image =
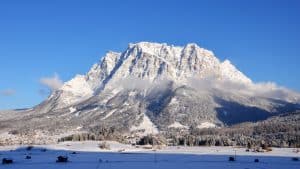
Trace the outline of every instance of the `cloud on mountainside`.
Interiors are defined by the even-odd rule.
[[[185,82],[181,85],[186,85],[200,91],[206,91],[218,89],[222,91],[229,92],[236,94],[246,95],[254,97],[263,97],[283,100],[293,102],[300,102],[300,94],[284,87],[280,86],[273,82],[268,82],[250,83],[246,84],[227,80],[221,80],[213,76],[209,76],[208,78],[190,78]],[[125,89],[131,90],[136,89],[141,90],[162,91],[170,88],[170,80],[163,78],[159,79],[152,83],[148,80],[141,79],[134,77],[131,77],[118,81],[117,85]]]
[[[255,97],[262,97],[278,99],[288,101],[296,102],[300,102],[300,94],[296,92],[281,86],[278,86],[276,83],[272,82],[247,83],[249,84],[235,82],[226,80],[221,80],[213,78],[206,78],[202,79],[193,78],[189,79],[189,85],[194,88],[198,90],[208,90],[219,89],[227,92],[231,92],[236,94],[240,94],[247,95]]]
[[[54,91],[58,89],[63,85],[63,81],[59,78],[58,74],[55,73],[52,77],[44,77],[40,78],[39,82],[43,85],[50,89],[52,91]]]

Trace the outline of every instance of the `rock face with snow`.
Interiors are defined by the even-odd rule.
[[[53,92],[49,98],[39,105],[23,113],[15,113],[11,119],[24,122],[13,126],[9,125],[9,120],[2,121],[6,128],[31,128],[45,130],[75,130],[86,130],[100,125],[111,126],[123,131],[129,132],[140,131],[146,133],[154,133],[171,128],[178,128],[187,129],[193,125],[199,128],[218,127],[235,124],[247,121],[256,121],[288,111],[299,109],[299,94],[284,88],[261,83],[255,84],[226,59],[223,63],[211,51],[201,48],[195,44],[188,44],[183,47],[172,46],[165,44],[141,42],[131,45],[122,53],[108,52],[99,63],[95,64],[86,75],[78,75],[66,83],[58,90]]]

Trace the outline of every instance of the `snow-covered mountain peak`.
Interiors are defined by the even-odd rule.
[[[299,101],[300,96],[284,88],[280,88],[274,84],[261,84],[253,83],[228,60],[221,62],[211,51],[204,49],[193,43],[181,47],[164,44],[145,42],[140,42],[129,46],[123,53],[109,52],[96,64],[89,71],[86,75],[77,75],[72,79],[64,84],[60,89],[52,93],[50,97],[42,103],[29,111],[31,119],[26,114],[26,122],[22,120],[26,127],[33,124],[43,129],[47,128],[52,131],[59,129],[66,131],[82,126],[83,130],[103,129],[113,127],[115,131],[127,132],[131,135],[137,132],[152,133],[177,129],[188,129],[192,127],[202,128],[237,124],[242,122],[263,120],[272,115],[300,109],[299,104],[290,103],[290,100]]]
[[[61,98],[63,103],[72,104],[107,89],[110,90],[114,90],[114,86],[119,86],[118,84],[127,79],[139,79],[150,82],[155,82],[163,77],[179,84],[187,82],[189,78],[193,77],[200,78],[210,77],[212,75],[216,75],[216,77],[236,82],[251,83],[250,79],[240,72],[227,60],[222,63],[212,52],[200,47],[194,43],[189,43],[183,47],[170,45],[163,43],[140,42],[133,44],[129,44],[128,49],[121,53],[110,51],[101,59],[99,63],[93,65],[89,72],[84,77],[83,75],[77,76],[68,82],[66,82],[62,89]]]
[[[139,51],[137,52],[147,53],[151,55],[153,55],[160,56],[162,53],[167,52],[171,52],[175,54],[176,55],[180,55],[181,51],[182,51],[183,47],[177,46],[172,46],[165,43],[146,42],[138,42],[140,43],[129,44],[129,51],[131,48],[131,50],[136,48]]]
[[[91,87],[86,80],[86,77],[83,75],[76,75],[74,78],[67,82],[61,87],[60,91],[61,91],[59,99],[59,104],[58,108],[73,104],[77,102],[79,102],[88,98],[92,96],[93,95],[93,91]]]
[[[221,63],[221,68],[222,76],[225,77],[225,80],[228,80],[240,83],[249,84],[253,83],[252,82],[251,79],[250,79],[247,77],[234,66],[230,61],[226,59],[225,61]]]
[[[193,52],[195,52],[201,55],[202,56],[208,56],[213,57],[214,55],[214,53],[212,51],[202,48],[195,43],[188,43],[183,49],[184,53]]]
[[[195,43],[189,43],[184,46],[179,46],[169,45],[166,43],[146,42],[140,42],[136,43],[130,43],[129,45],[129,49],[132,49],[137,48],[139,52],[142,52],[147,53],[153,55],[160,55],[166,53],[172,54],[178,56],[179,58],[182,54],[186,53],[197,52],[203,55],[204,56],[214,56],[214,54],[213,52],[206,49],[202,48]]]
[[[97,90],[97,88],[99,88],[104,80],[109,76],[111,72],[114,68],[119,60],[121,55],[121,53],[110,51],[101,59],[102,60],[98,63],[93,65],[89,72],[86,75],[86,80],[93,90]]]

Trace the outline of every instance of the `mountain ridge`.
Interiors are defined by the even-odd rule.
[[[194,43],[187,44],[185,47],[173,46],[169,46],[166,44],[143,42],[134,44],[130,44],[127,50],[121,54],[121,53],[109,51],[101,60],[98,64],[95,64],[87,74],[88,75],[83,75],[93,90],[101,90],[101,88],[104,88],[105,83],[110,80],[108,77],[113,75],[114,71],[117,71],[119,65],[120,65],[130,57],[130,52],[135,52],[136,59],[139,59],[141,53],[146,54],[151,54],[147,56],[156,57],[162,62],[160,66],[168,65],[175,66],[179,66],[175,68],[171,68],[171,74],[177,81],[176,77],[180,78],[184,72],[174,72],[182,67],[184,60],[182,59],[183,53],[191,53],[195,51],[203,55],[203,57],[208,57],[212,58],[212,62],[220,62],[216,57],[215,59],[213,52],[209,51],[205,49],[201,48]],[[223,72],[223,76],[230,75],[226,78],[233,80],[236,78],[241,81],[247,83],[252,81],[244,75],[244,74],[240,72],[231,64],[229,60],[226,60],[220,64],[221,68],[228,71],[224,73]],[[167,60],[166,58],[160,56],[165,50],[173,54],[172,58]],[[170,62],[177,60],[179,61],[176,63],[170,64]],[[134,65],[130,65],[133,67],[128,68],[131,72]],[[158,77],[150,77],[151,81]],[[188,69],[192,69],[191,65],[188,65],[191,67]],[[196,67],[196,64],[192,65]],[[138,60],[133,60],[133,62],[136,61]],[[139,71],[144,71],[143,69]],[[70,82],[75,79],[72,79]],[[162,71],[163,67],[161,67]]]
[[[279,87],[272,83],[255,83],[235,67],[229,60],[221,61],[211,51],[204,49],[193,43],[181,47],[158,43],[140,42],[141,43],[130,44],[124,52],[120,53],[110,51],[84,75],[77,75],[69,81],[65,82],[61,88],[53,92],[45,101],[31,109],[18,113],[12,113],[9,118],[0,119],[4,127],[0,131],[15,130],[26,132],[30,131],[42,133],[56,137],[65,133],[76,133],[92,131],[100,126],[111,127],[125,134],[135,133],[143,135],[155,132],[167,131],[171,128],[188,129],[193,126],[200,128],[213,127],[222,127],[247,122],[255,122],[290,111],[299,110],[300,95],[283,87]],[[16,125],[9,124],[14,121]]]

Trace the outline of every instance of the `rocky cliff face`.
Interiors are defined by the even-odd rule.
[[[102,125],[113,126],[121,131],[130,132],[139,131],[145,133],[155,133],[172,128],[178,128],[187,129],[193,125],[199,128],[210,127],[221,127],[247,121],[256,121],[288,111],[299,109],[299,94],[284,88],[268,83],[254,83],[227,60],[221,62],[213,53],[194,44],[188,44],[183,47],[179,47],[156,43],[140,42],[129,46],[123,53],[109,52],[102,58],[100,62],[94,65],[86,75],[78,75],[66,83],[58,90],[53,92],[49,98],[39,105],[17,116],[12,115],[12,121],[23,121],[12,128],[25,128],[47,130],[65,130],[77,132]],[[11,127],[8,119],[0,123]]]

